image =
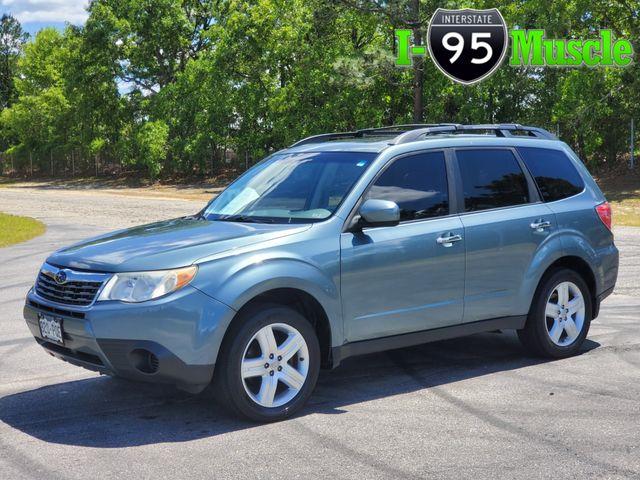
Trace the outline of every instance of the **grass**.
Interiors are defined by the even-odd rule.
[[[613,213],[613,222],[614,226],[629,226],[640,227],[640,198],[639,198],[622,201],[611,202]],[[636,192],[640,195],[640,189]]]
[[[640,173],[628,171],[626,173],[597,178],[598,183],[611,205],[613,213],[613,226],[631,226],[640,227]]]
[[[45,225],[37,220],[27,217],[23,217],[0,213],[0,248],[28,240],[45,233]]]

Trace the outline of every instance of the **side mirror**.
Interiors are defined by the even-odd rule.
[[[361,226],[393,226],[398,224],[400,220],[400,210],[398,205],[394,202],[386,200],[374,199],[368,199],[360,206],[359,213],[361,217]]]

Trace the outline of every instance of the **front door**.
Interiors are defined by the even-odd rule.
[[[341,235],[341,287],[346,342],[350,342],[418,331],[460,323],[463,315],[464,273],[465,250],[462,223],[458,216],[449,214],[449,192],[445,156],[442,151],[430,151],[397,158],[382,172],[365,195],[366,197],[394,201],[400,206],[401,223],[396,226],[365,228],[360,232],[346,232]]]

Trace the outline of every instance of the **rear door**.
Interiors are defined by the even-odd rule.
[[[394,201],[399,205],[401,213],[400,225],[369,228],[353,232],[346,232],[341,235],[341,285],[346,341],[350,342],[412,332],[461,323],[464,280],[464,244],[462,224],[458,216],[451,213],[449,194],[450,188],[444,151],[428,151],[395,158],[372,184],[365,197]],[[455,237],[449,242],[443,242],[442,238]]]
[[[469,322],[506,316],[526,314],[530,306],[518,304],[517,295],[536,251],[544,240],[556,229],[555,216],[545,204],[541,202],[536,187],[513,148],[488,148],[463,148],[455,150],[456,164],[458,171],[458,189],[461,193],[459,200],[462,211],[460,217],[464,227],[466,254],[466,266],[463,322]]]

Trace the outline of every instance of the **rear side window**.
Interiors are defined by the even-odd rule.
[[[584,188],[584,183],[578,172],[572,162],[564,152],[558,150],[529,147],[517,148],[532,176],[534,177],[544,201],[548,202],[558,200],[569,197],[581,192]]]
[[[393,201],[400,207],[401,221],[415,220],[446,215],[449,214],[448,188],[444,152],[428,152],[401,158],[393,162],[380,176],[375,182],[366,197]]]
[[[461,173],[463,186],[465,211],[469,212],[524,204],[529,202],[529,196],[526,178],[517,160],[511,151],[500,149],[466,149],[456,151],[456,156]]]

